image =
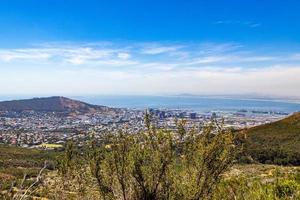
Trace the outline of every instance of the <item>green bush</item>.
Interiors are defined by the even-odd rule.
[[[276,184],[274,188],[276,196],[280,198],[287,197],[295,197],[296,193],[300,190],[300,185],[294,180],[283,180]]]
[[[102,199],[145,200],[174,199],[211,199],[216,187],[221,179],[222,174],[229,169],[234,160],[235,147],[233,143],[233,138],[231,132],[224,129],[215,122],[201,129],[199,133],[196,129],[186,130],[184,120],[177,123],[178,129],[177,133],[166,130],[157,130],[147,119],[146,122],[147,131],[134,135],[123,132],[107,135],[102,139],[103,143],[99,146],[96,145],[96,141],[92,140],[87,150],[81,154],[77,154],[73,157],[73,152],[69,145],[65,154],[59,162],[61,165],[60,171],[64,174],[68,174],[72,177],[83,174],[77,170],[84,169],[89,169],[94,178],[97,187]],[[87,162],[77,162],[84,159]],[[81,167],[73,167],[77,165],[81,165]],[[67,163],[73,163],[71,166]],[[85,166],[88,162],[89,166]]]

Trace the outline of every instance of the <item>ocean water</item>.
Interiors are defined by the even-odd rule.
[[[217,110],[222,111],[232,111],[244,109],[248,110],[263,111],[271,111],[292,113],[295,112],[300,111],[300,104],[296,103],[285,102],[281,102],[273,100],[262,100],[240,99],[219,98],[215,97],[183,96],[92,96],[94,97],[88,96],[90,97],[75,97],[75,98],[92,104],[109,106],[110,107],[126,108],[137,109],[156,108],[165,109],[177,109],[192,110],[200,112],[204,112]]]

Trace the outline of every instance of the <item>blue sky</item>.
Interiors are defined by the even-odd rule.
[[[300,2],[295,0],[250,0],[197,0],[182,1],[130,0],[126,1],[108,0],[99,1],[87,0],[2,0],[0,6],[0,84],[6,87],[0,87],[0,95],[32,94],[37,95],[76,95],[121,94],[159,95],[184,93],[199,94],[251,94],[281,96],[299,96],[300,79],[297,77],[300,72]]]

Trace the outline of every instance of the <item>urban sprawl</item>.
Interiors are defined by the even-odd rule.
[[[132,109],[115,109],[104,113],[100,111],[99,112],[80,114],[65,114],[53,112],[46,112],[24,111],[17,112],[13,111],[0,111],[0,143],[31,148],[56,148],[60,147],[69,140],[75,141],[79,145],[83,145],[90,137],[92,132],[94,138],[100,138],[103,133],[116,133],[119,129],[133,134],[145,130],[144,119],[145,111]],[[172,130],[176,129],[176,120],[181,119],[186,120],[187,129],[197,125],[201,126],[210,122],[212,118],[223,122],[225,127],[237,129],[247,128],[275,121],[283,118],[289,113],[280,112],[254,111],[256,110],[223,111],[197,112],[186,110],[152,109],[147,110],[151,115],[155,126],[159,128],[164,128]]]

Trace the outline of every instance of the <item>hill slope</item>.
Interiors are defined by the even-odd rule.
[[[62,153],[55,151],[38,150],[36,149],[30,149],[18,147],[9,146],[0,144],[0,199],[5,199],[1,194],[4,190],[8,190],[11,186],[11,184],[17,180],[21,181],[26,173],[28,178],[33,178],[37,175],[44,164],[44,161],[48,161],[49,165],[48,169],[52,170],[55,162],[55,158]],[[29,187],[30,182],[25,182],[25,187]]]
[[[244,151],[253,158],[253,159],[263,163],[288,164],[300,165],[300,113],[296,113],[282,120],[268,124],[263,125],[251,128],[243,131],[241,135],[246,136],[242,140],[244,144]]]
[[[30,110],[38,112],[40,111],[57,112],[69,112],[73,111],[84,112],[89,112],[97,110],[104,110],[108,107],[92,105],[79,101],[78,101],[63,97],[47,97],[45,98],[35,98],[31,99],[21,100],[6,101],[0,102],[0,111],[21,111]]]

